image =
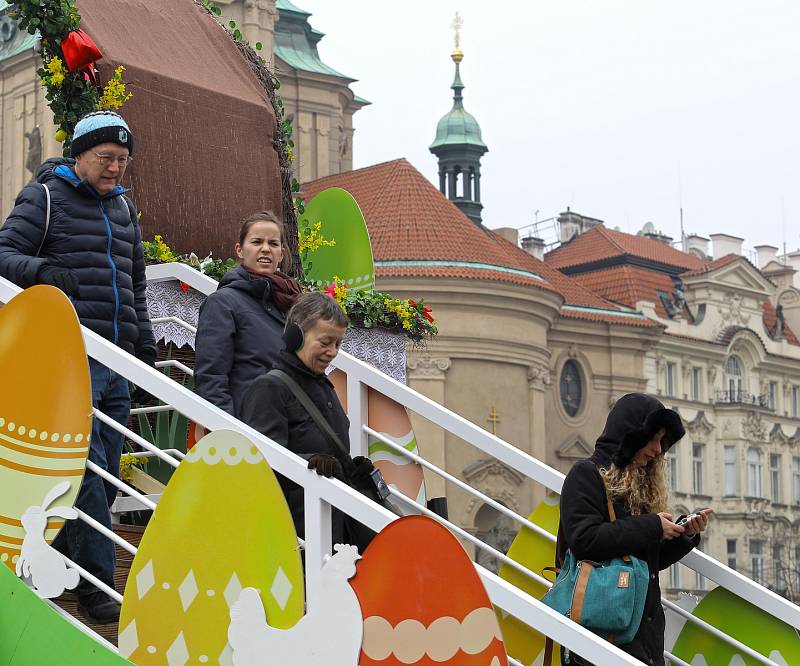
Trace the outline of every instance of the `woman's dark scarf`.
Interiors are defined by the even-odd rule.
[[[302,290],[296,281],[286,274],[279,272],[268,274],[263,274],[255,272],[245,268],[251,279],[263,279],[268,281],[270,286],[269,292],[269,296],[277,308],[285,315],[288,311],[302,293]]]

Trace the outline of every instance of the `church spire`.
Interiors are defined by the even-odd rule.
[[[480,181],[480,157],[489,150],[482,140],[480,127],[475,118],[464,109],[463,100],[463,84],[460,73],[460,65],[464,57],[460,42],[463,21],[457,12],[452,24],[455,35],[455,47],[451,54],[451,58],[455,65],[455,73],[452,85],[453,95],[453,108],[438,122],[435,140],[428,149],[439,159],[439,171],[440,191],[456,204],[465,214],[477,224],[481,224]]]

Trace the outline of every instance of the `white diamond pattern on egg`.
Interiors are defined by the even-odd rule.
[[[139,644],[135,620],[132,620],[124,630],[119,633],[118,638],[118,647],[120,655],[126,658],[128,657],[138,648]]]
[[[154,569],[152,560],[147,562],[147,563],[136,576],[136,583],[137,593],[140,600],[145,596],[155,583]]]
[[[285,610],[286,605],[293,589],[291,582],[286,575],[282,568],[279,566],[270,588],[270,592],[282,610]]]
[[[183,666],[189,661],[189,655],[187,646],[184,637],[182,630],[168,649],[166,653],[167,662],[168,666]]]
[[[179,595],[184,612],[187,611],[194,600],[197,596],[199,591],[196,582],[194,572],[190,569],[188,573],[178,589]]]
[[[237,600],[242,590],[242,586],[235,572],[234,571],[224,591],[224,597],[229,607],[231,607]]]

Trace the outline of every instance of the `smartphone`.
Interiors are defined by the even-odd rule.
[[[676,524],[680,526],[684,526],[692,519],[701,515],[703,512],[709,510],[705,508],[696,511],[686,516],[679,520]]]

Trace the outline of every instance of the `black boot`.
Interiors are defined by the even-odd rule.
[[[78,609],[85,619],[91,623],[96,624],[106,624],[118,622],[120,613],[120,605],[105,593],[101,591],[95,591],[83,596],[79,597],[78,604]]]

